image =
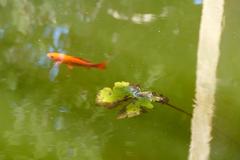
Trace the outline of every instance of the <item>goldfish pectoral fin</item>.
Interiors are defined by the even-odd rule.
[[[73,66],[71,65],[67,65],[68,69],[73,69]]]

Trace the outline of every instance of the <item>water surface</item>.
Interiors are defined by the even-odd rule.
[[[105,110],[94,103],[97,91],[106,86],[112,86],[115,81],[127,81],[140,84],[143,88],[162,93],[170,98],[171,103],[181,107],[191,113],[194,95],[197,45],[201,11],[201,4],[195,4],[192,0],[153,1],[134,0],[130,2],[126,0],[114,1],[107,0],[81,1],[68,0],[46,1],[15,0],[11,1],[0,0],[0,74],[0,99],[0,159],[9,160],[49,159],[70,160],[76,159],[97,160],[123,160],[187,159],[190,137],[190,119],[184,115],[164,106],[156,104],[153,111],[136,118],[125,120],[115,120],[116,111]],[[231,57],[236,56],[234,47],[239,50],[237,43],[232,43],[232,33],[237,40],[239,36],[237,28],[238,21],[236,15],[238,13],[230,3],[226,5],[226,18],[235,16],[233,20],[226,20],[226,30],[223,37],[223,53],[219,68],[219,94],[217,94],[217,107],[222,106],[217,110],[216,121],[218,126],[228,126],[226,130],[232,137],[237,139],[237,117],[235,112],[239,112],[237,95],[238,79],[235,71],[231,67],[238,68],[237,59]],[[53,82],[49,78],[49,72],[53,64],[46,60],[46,53],[53,50],[96,61],[108,60],[107,70],[101,71],[93,69],[77,68],[69,71],[66,66],[62,65],[57,76]],[[235,159],[240,156],[237,150],[238,146],[233,144],[231,140],[222,138],[214,141],[212,159],[218,159],[228,157]],[[228,121],[226,121],[221,117],[229,117]],[[229,121],[234,121],[230,126]],[[232,147],[226,147],[227,143]]]

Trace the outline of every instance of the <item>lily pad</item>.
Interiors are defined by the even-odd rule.
[[[96,103],[106,108],[113,108],[118,106],[122,106],[118,114],[117,119],[121,119],[134,117],[140,115],[148,110],[153,109],[154,107],[152,103],[155,102],[162,103],[160,104],[164,104],[169,101],[164,96],[156,94],[150,91],[141,91],[141,88],[137,85],[132,85],[128,82],[121,81],[123,82],[115,82],[113,88],[106,87],[99,91],[99,92],[96,99]]]
[[[131,93],[129,91],[129,83],[127,82],[116,82],[114,85],[113,89],[106,87],[99,91],[98,95],[97,93],[96,103],[100,105],[109,108],[111,108],[117,105],[119,102],[127,100],[130,96],[131,98]]]
[[[117,119],[122,119],[129,118],[141,115],[143,113],[147,112],[148,109],[152,109],[154,107],[151,102],[150,100],[149,102],[149,100],[145,98],[140,98],[142,99],[137,99],[133,102],[122,108],[118,114]]]
[[[129,105],[124,107],[120,110],[118,114],[117,119],[122,119],[129,118],[137,116],[141,114],[141,108],[136,105],[137,104],[132,103],[130,104]]]
[[[142,99],[138,99],[138,102],[137,100],[136,105],[139,107],[143,107],[147,109],[153,109],[154,107],[152,103],[149,99],[145,98],[140,98]]]
[[[97,103],[101,105],[113,103],[115,100],[113,96],[112,97],[113,93],[113,92],[111,88],[107,87],[106,87],[101,90],[99,92],[97,96],[97,100],[96,98]]]

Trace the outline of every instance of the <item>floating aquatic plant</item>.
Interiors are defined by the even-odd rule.
[[[141,91],[141,89],[139,85],[130,84],[129,82],[123,82],[115,82],[113,88],[106,87],[99,91],[98,95],[97,93],[96,103],[99,105],[109,109],[114,108],[120,106],[121,108],[118,114],[117,119],[121,119],[134,117],[146,112],[154,108],[153,102],[157,102],[163,104],[165,104],[179,111],[183,112],[188,115],[190,116],[192,115],[188,113],[183,110],[172,105],[168,103],[168,98],[162,95],[155,93],[151,91]]]

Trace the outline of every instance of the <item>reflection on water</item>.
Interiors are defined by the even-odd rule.
[[[7,5],[7,0],[0,0],[0,4],[3,8],[4,7]]]
[[[54,81],[57,76],[59,72],[60,63],[54,63],[54,64],[49,73],[50,76],[49,77],[51,81]]]
[[[59,112],[60,112],[64,113],[69,112],[69,108],[66,106],[60,106],[59,108]]]
[[[58,116],[57,118],[56,116],[54,127],[56,130],[60,130],[63,129],[64,125],[64,118],[62,116]]]
[[[15,73],[10,71],[7,75],[7,79],[4,80],[9,89],[13,91],[16,90],[18,83],[18,77],[16,73],[15,75]]]
[[[152,22],[158,19],[160,19],[167,18],[172,10],[173,8],[169,6],[166,6],[162,8],[160,13],[159,14],[145,13],[136,13],[132,15],[128,15],[124,13],[122,13],[116,10],[111,8],[107,10],[107,13],[114,18],[118,20],[120,20],[131,21],[132,23],[139,24],[143,24]]]
[[[194,0],[194,4],[199,5],[203,3],[203,0]]]
[[[61,35],[67,35],[69,31],[68,27],[63,26],[59,26],[57,27],[56,27],[53,33],[53,43],[55,48],[63,48],[64,44],[64,41],[61,42],[60,39]]]
[[[13,129],[5,132],[5,137],[7,140],[9,145],[19,146],[23,145],[26,141],[30,141],[30,145],[33,146],[32,151],[35,158],[42,158],[50,155],[51,153],[56,151],[56,155],[59,160],[70,159],[90,159],[88,160],[102,159],[101,157],[102,148],[106,139],[106,133],[112,130],[110,128],[105,132],[96,134],[93,128],[90,127],[92,123],[95,123],[95,119],[102,115],[97,112],[90,117],[87,121],[83,121],[82,119],[74,118],[74,120],[70,119],[73,114],[70,112],[63,112],[55,113],[52,109],[51,104],[48,104],[49,108],[42,104],[41,108],[35,107],[31,107],[37,104],[31,104],[29,99],[25,99],[19,103],[12,106],[13,114],[15,118],[14,122]],[[66,107],[58,107],[64,109]]]
[[[146,77],[148,77],[145,82],[144,85],[147,88],[152,87],[156,82],[157,80],[161,80],[160,79],[165,77],[166,75],[164,74],[166,74],[164,70],[164,66],[160,64],[159,65],[153,66],[152,67],[149,71],[148,76]]]
[[[101,8],[104,1],[105,0],[99,0],[96,2],[96,6],[90,15],[86,17],[86,21],[88,22],[93,21],[95,20]]]
[[[30,33],[28,32],[31,31],[33,23],[35,18],[32,16],[34,16],[35,8],[31,2],[26,0],[13,0],[14,3],[11,4],[13,4],[12,17],[13,17],[12,21],[14,21],[11,23],[17,27],[18,31],[24,34]]]
[[[4,34],[5,30],[1,28],[0,29],[0,38],[1,40],[4,36]]]
[[[40,57],[39,55],[38,65],[42,67],[49,67],[50,63],[50,60],[48,60],[48,56],[47,58],[46,53],[43,53]]]
[[[110,15],[114,18],[120,20],[129,20],[136,24],[140,24],[147,23],[154,21],[156,19],[156,15],[150,14],[152,13],[140,14],[135,14],[131,16],[128,16],[118,12],[118,11],[112,9],[108,9],[108,14]]]
[[[12,145],[17,145],[21,144],[22,136],[27,134],[26,129],[26,125],[25,120],[26,122],[27,107],[31,104],[25,100],[24,99],[20,107],[19,108],[17,104],[13,104],[12,106],[13,110],[13,114],[15,118],[15,121],[13,125],[13,129],[12,131],[8,131],[5,133],[5,137],[7,138],[9,144]]]

